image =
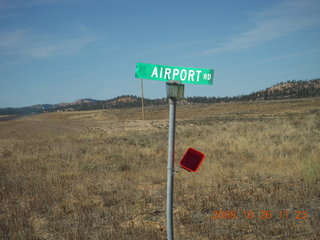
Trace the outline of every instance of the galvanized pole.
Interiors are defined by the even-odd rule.
[[[166,204],[167,210],[166,208],[167,230],[167,239],[169,240],[173,240],[174,238],[173,223],[173,193],[174,171],[174,164],[175,136],[175,132],[176,110],[176,102],[177,98],[171,97],[169,99],[169,127],[168,148],[168,153],[167,174],[167,200]]]
[[[141,79],[141,90],[142,98],[141,96],[142,102],[142,116],[143,120],[145,120],[145,116],[144,105],[144,96],[143,83],[143,79]]]

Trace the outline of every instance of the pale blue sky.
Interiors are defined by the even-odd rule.
[[[320,0],[293,0],[289,1],[275,0],[252,0],[248,1],[230,0],[219,1],[211,0],[163,0],[159,1],[145,0],[100,0],[0,0],[0,107],[17,107],[43,103],[71,102],[81,98],[107,99],[126,94],[140,95],[140,80],[134,78],[136,62],[141,62],[164,65],[189,67],[212,68],[216,71],[213,86],[202,86],[187,84],[185,88],[185,96],[233,96],[263,89],[281,81],[320,78]],[[144,80],[145,96],[149,98],[161,98],[166,96],[164,82]]]

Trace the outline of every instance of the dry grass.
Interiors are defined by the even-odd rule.
[[[146,110],[147,121],[140,121],[141,109],[131,109],[43,114],[0,123],[0,239],[165,239],[165,210],[168,107],[153,107]],[[316,239],[320,234],[320,144],[320,98],[303,100],[178,106],[176,142],[176,164],[186,149],[191,146],[205,153],[207,157],[197,174],[180,170],[175,177],[174,221],[176,239]],[[274,217],[270,219],[249,219],[241,217],[242,211],[273,211]],[[234,210],[238,212],[240,219],[210,219],[214,210]],[[309,215],[306,219],[296,219],[296,210],[306,210]],[[279,219],[280,210],[289,210],[289,219]]]

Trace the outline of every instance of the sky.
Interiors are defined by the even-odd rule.
[[[159,1],[145,0],[0,0],[0,108],[29,106],[36,104],[54,104],[64,102],[72,102],[78,99],[89,98],[101,100],[109,99],[122,95],[141,95],[140,80],[135,78],[135,68],[137,62],[174,66],[215,69],[215,77],[212,86],[189,84],[185,84],[185,96],[235,96],[261,90],[283,81],[294,80],[308,80],[320,77],[320,0],[223,0],[163,0]],[[166,89],[164,81],[144,80],[144,96],[148,98],[166,98]]]

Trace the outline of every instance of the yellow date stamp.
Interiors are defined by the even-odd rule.
[[[275,211],[267,210],[256,211],[254,210],[245,210],[241,211],[231,210],[220,210],[218,211],[212,211],[210,219],[246,219],[250,220],[254,219],[263,220],[269,220],[274,218],[281,219],[289,219],[304,220],[308,218],[309,216],[308,211],[304,210],[296,210],[292,211],[286,210],[279,210]]]

